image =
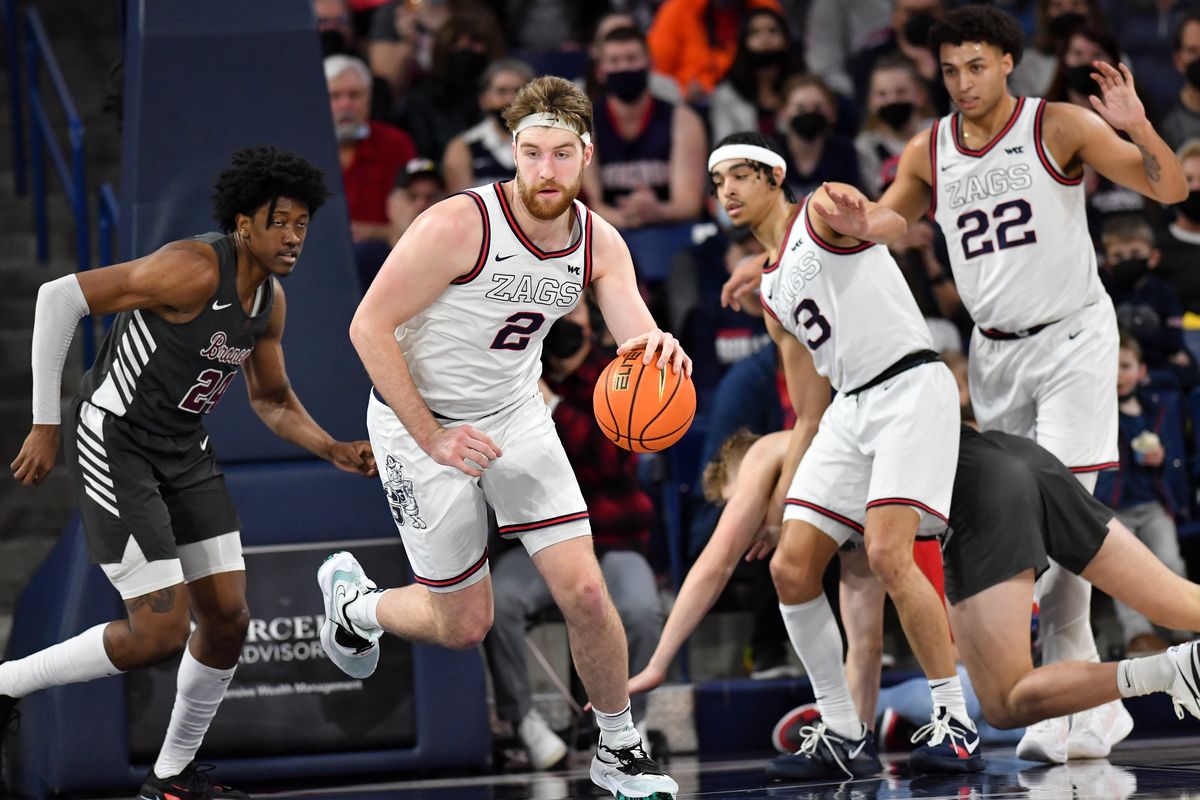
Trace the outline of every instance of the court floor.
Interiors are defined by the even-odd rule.
[[[801,800],[888,800],[899,798],[970,800],[977,798],[1035,798],[1039,800],[1066,798],[1100,798],[1104,800],[1126,800],[1132,798],[1200,798],[1200,739],[1141,740],[1123,745],[1108,760],[1084,761],[1053,767],[1016,759],[1011,748],[987,750],[988,766],[983,773],[958,777],[909,775],[903,756],[887,762],[887,773],[875,778],[853,780],[845,783],[780,784],[767,781],[761,768],[770,754],[732,760],[706,761],[678,756],[669,763],[669,771],[680,785],[679,798],[721,799],[794,798]],[[332,786],[271,793],[255,792],[254,797],[303,798],[310,800],[554,800],[605,797],[588,781],[586,758],[578,754],[573,768],[549,774],[516,774],[439,778]]]

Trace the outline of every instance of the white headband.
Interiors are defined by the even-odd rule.
[[[768,166],[783,168],[786,175],[786,164],[782,156],[771,150],[757,145],[747,144],[730,144],[716,148],[709,157],[707,171],[711,172],[717,164],[723,161],[733,159],[743,159],[762,163]]]
[[[589,133],[579,131],[574,127],[564,122],[554,114],[543,112],[537,112],[525,116],[516,125],[513,132],[514,142],[519,133],[529,127],[544,127],[557,128],[570,131],[579,135],[585,147],[591,144],[591,137]]]

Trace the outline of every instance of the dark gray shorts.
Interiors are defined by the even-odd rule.
[[[963,428],[950,516],[951,530],[942,543],[946,596],[952,605],[1031,568],[1039,576],[1049,565],[1049,557],[1077,575],[1087,566],[1102,545],[1114,513],[1089,494],[1063,464],[1032,440],[993,431],[982,434]]]

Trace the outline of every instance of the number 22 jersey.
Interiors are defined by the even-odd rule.
[[[1061,319],[1104,297],[1093,244],[1088,231],[1082,180],[1066,176],[1041,139],[1047,102],[1033,97],[1018,97],[1010,119],[990,142],[976,150],[961,143],[962,115],[954,113],[935,122],[930,134],[933,214],[946,239],[955,282],[967,311],[981,329],[1017,332]]]

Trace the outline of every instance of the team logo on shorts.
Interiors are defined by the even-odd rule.
[[[412,481],[403,477],[403,465],[390,454],[386,456],[385,468],[387,479],[383,485],[393,518],[398,526],[404,526],[406,514],[414,529],[420,530],[427,528],[426,524],[420,517]]]

